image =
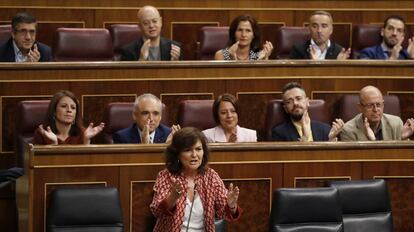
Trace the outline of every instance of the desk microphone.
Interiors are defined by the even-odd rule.
[[[194,184],[194,187],[193,198],[191,202],[190,211],[187,224],[186,232],[188,232],[189,228],[189,225],[192,213],[192,210],[195,198],[196,192],[196,190],[197,184]]]

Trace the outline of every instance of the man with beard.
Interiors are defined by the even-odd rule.
[[[356,116],[345,124],[339,138],[343,141],[363,141],[386,140],[393,140],[408,139],[413,134],[414,128],[414,119],[412,118],[408,119],[404,125],[401,119],[396,116],[383,113],[384,105],[384,101],[383,96],[379,89],[373,86],[367,86],[361,89],[358,106],[359,110],[361,113]]]
[[[182,55],[181,52],[180,44],[177,42],[160,36],[162,25],[162,19],[157,9],[152,6],[144,6],[139,10],[137,15],[139,20],[138,24],[140,28],[142,35],[138,40],[126,45],[121,48],[121,61],[133,61],[138,60],[143,61],[150,60],[148,61],[167,60],[180,60]]]
[[[312,13],[309,19],[309,23],[308,27],[311,37],[311,39],[302,44],[295,45],[289,56],[290,59],[312,59],[316,60],[333,59],[344,60],[349,58],[351,49],[346,49],[335,43],[330,40],[330,38],[333,32],[333,19],[330,13],[325,11],[316,11]]]
[[[295,82],[290,82],[284,86],[282,93],[283,105],[285,111],[289,117],[283,124],[279,125],[272,129],[272,139],[275,141],[300,141],[304,142],[319,141],[337,141],[336,137],[343,127],[344,123],[341,119],[337,119],[332,123],[332,128],[327,124],[310,119],[308,112],[309,101],[304,90],[300,84]]]
[[[402,59],[414,59],[414,37],[408,39],[408,46],[407,50],[403,49],[402,44],[404,40],[405,32],[405,23],[404,19],[400,16],[389,16],[384,22],[383,28],[381,30],[382,44],[371,47],[366,48],[361,51],[360,59],[387,59],[391,60]]]

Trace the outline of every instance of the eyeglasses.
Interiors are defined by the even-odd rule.
[[[299,96],[294,97],[296,98],[290,98],[286,100],[283,101],[283,104],[286,105],[292,105],[296,102],[294,101],[299,102],[300,102],[304,100],[306,98]]]
[[[28,32],[30,36],[34,36],[36,34],[36,30],[19,29],[18,29],[13,31],[15,32],[15,33],[19,35],[26,35]]]
[[[160,18],[152,18],[154,19],[144,20],[142,23],[142,24],[144,27],[148,27],[152,24],[150,23],[154,24],[158,24],[158,22],[162,19]]]
[[[379,102],[375,103],[369,103],[365,104],[361,103],[359,104],[367,109],[372,110],[375,106],[376,108],[380,108],[384,107],[384,102]]]

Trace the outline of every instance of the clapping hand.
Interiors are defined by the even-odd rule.
[[[263,48],[260,52],[259,55],[258,60],[268,60],[268,59],[271,54],[273,50],[273,46],[271,42],[270,41],[266,41],[264,45],[263,44]]]
[[[171,143],[172,139],[174,134],[181,129],[180,125],[178,124],[176,125],[172,125],[171,129],[171,133],[169,134],[167,138],[166,143]]]
[[[233,183],[230,183],[229,188],[227,194],[227,204],[233,214],[236,212],[237,208],[237,203],[239,195],[239,189],[236,185],[236,187],[233,187]]]
[[[351,53],[351,49],[349,47],[348,49],[342,48],[341,52],[338,54],[337,59],[338,60],[345,60],[349,58]]]
[[[303,115],[301,120],[300,121],[302,129],[302,130],[303,135],[302,136],[299,140],[303,142],[307,142],[311,136],[311,125],[310,120],[311,122],[308,111],[305,111]]]
[[[404,139],[409,139],[409,137],[411,137],[414,132],[414,119],[409,117],[403,126],[401,133],[401,139],[406,140]]]
[[[231,57],[232,58],[235,60],[238,60],[237,56],[237,52],[239,43],[239,41],[238,41],[232,45],[228,50]]]
[[[391,60],[397,60],[399,57],[400,52],[402,49],[402,43],[404,39],[403,39],[400,41],[395,45],[394,46],[391,51],[391,54],[389,58]]]
[[[98,126],[94,127],[93,128],[93,123],[90,123],[88,127],[85,129],[84,134],[84,144],[90,144],[90,140],[95,136],[102,131],[104,127],[104,123],[101,122]]]
[[[150,45],[151,40],[149,39],[147,39],[143,44],[140,51],[140,55],[139,60],[147,60],[149,55],[149,51]]]
[[[344,126],[344,123],[342,119],[335,119],[335,121],[333,121],[331,130],[330,131],[328,137],[329,137],[329,141],[337,141],[337,137],[338,135],[341,131]]]
[[[372,141],[375,141],[376,139],[375,135],[368,121],[368,118],[364,118],[364,132],[368,139]]]
[[[38,49],[36,42],[33,46],[33,48],[29,50],[28,56],[26,62],[38,62],[40,59],[40,51],[39,53]]]
[[[56,134],[51,130],[50,126],[47,126],[46,131],[44,128],[42,124],[40,124],[38,128],[40,129],[40,133],[41,133],[43,137],[45,137],[52,142],[53,145],[57,145],[58,143],[58,139]]]
[[[180,47],[176,45],[172,44],[171,45],[171,51],[170,49],[171,60],[174,61],[179,60],[181,51]]]

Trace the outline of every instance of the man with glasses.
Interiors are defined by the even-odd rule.
[[[400,16],[389,16],[384,22],[383,28],[381,30],[382,43],[378,45],[366,48],[361,51],[360,59],[387,59],[391,60],[404,59],[414,59],[414,37],[408,39],[408,48],[403,50],[402,44],[404,40],[405,36],[405,23],[404,19]]]
[[[138,22],[142,35],[138,40],[126,45],[121,48],[121,61],[133,61],[137,60],[144,61],[148,60],[152,61],[163,60],[181,60],[181,51],[180,44],[177,42],[160,36],[162,25],[162,19],[157,9],[152,6],[144,6],[139,10],[137,15],[139,22]]]
[[[284,86],[282,93],[283,107],[289,118],[286,122],[272,129],[272,139],[275,141],[300,141],[304,142],[319,141],[337,141],[336,137],[343,127],[344,123],[341,119],[337,119],[332,123],[332,128],[327,124],[310,119],[308,111],[309,101],[304,90],[300,84],[295,82],[290,82]]]
[[[50,47],[46,45],[36,41],[37,23],[35,17],[34,17],[27,13],[23,12],[15,15],[12,20],[12,27],[11,38],[5,43],[0,46],[0,62],[44,62],[51,61],[51,51]]]
[[[373,86],[366,86],[360,90],[360,93],[358,107],[361,113],[356,116],[345,124],[339,138],[343,141],[363,141],[386,140],[396,140],[407,139],[413,134],[414,128],[414,118],[408,119],[404,126],[401,119],[396,116],[383,113],[384,107],[384,101],[383,96],[379,89]]]

